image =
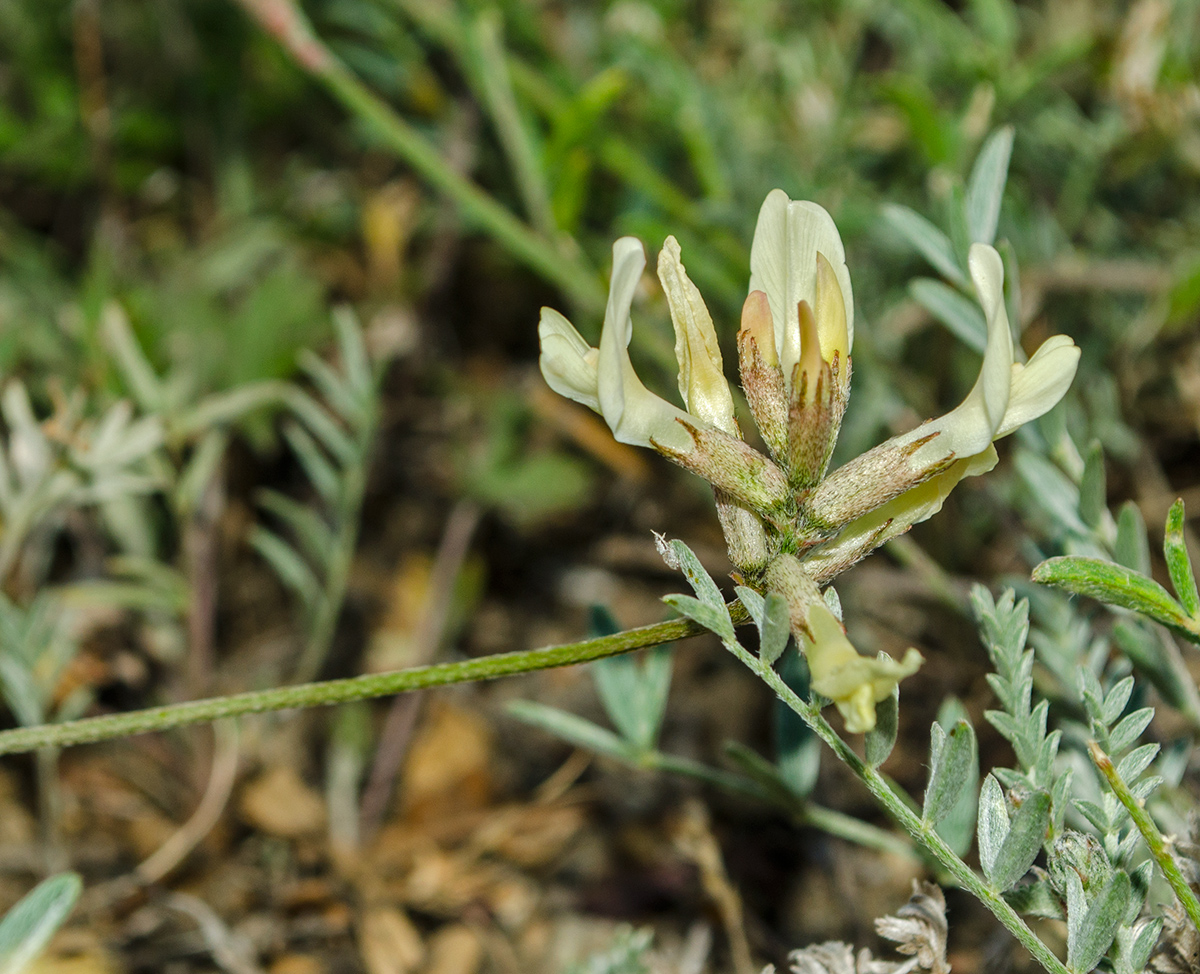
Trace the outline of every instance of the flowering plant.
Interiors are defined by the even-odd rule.
[[[1003,295],[1004,266],[995,248],[978,242],[971,247],[968,266],[989,330],[980,376],[964,401],[950,413],[891,439],[833,471],[828,469],[849,396],[854,319],[852,290],[842,242],[831,216],[815,202],[793,201],[775,189],[761,207],[752,247],[750,285],[737,338],[741,386],[768,453],[756,450],[742,439],[712,317],[682,263],[678,241],[668,237],[658,258],[658,272],[675,328],[680,390],[686,412],[645,389],[629,359],[632,302],[646,262],[641,242],[627,236],[614,243],[612,278],[599,349],[589,346],[562,313],[544,307],[540,320],[541,370],[552,389],[600,413],[619,442],[649,447],[711,482],[731,560],[745,586],[786,598],[792,632],[807,657],[814,690],[836,704],[852,733],[875,727],[875,706],[921,664],[915,648],[897,662],[882,654],[871,660],[855,652],[820,589],[883,543],[936,513],[961,479],[990,471],[997,461],[993,441],[1045,413],[1061,399],[1074,377],[1080,352],[1068,336],[1051,336],[1024,365],[1016,361]]]

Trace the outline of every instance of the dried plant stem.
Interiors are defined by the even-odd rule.
[[[726,645],[741,661],[764,681],[784,703],[805,721],[831,748],[839,759],[847,765],[898,824],[935,857],[955,881],[979,900],[1014,936],[1046,970],[1055,974],[1070,974],[1069,970],[1031,930],[997,891],[952,851],[930,823],[924,821],[893,789],[884,776],[864,762],[838,735],[816,707],[802,700],[772,667],[735,643]]]
[[[442,644],[450,614],[454,590],[482,512],[476,503],[464,499],[450,513],[430,574],[425,612],[417,632],[416,649],[412,661],[424,665],[433,660]],[[420,710],[420,694],[395,698],[389,710],[361,802],[360,831],[369,841],[384,817],[397,771],[407,750]]]
[[[135,875],[143,884],[157,883],[178,866],[215,826],[224,810],[236,780],[239,749],[239,735],[236,721],[219,722],[214,725],[215,744],[209,782],[200,802],[192,816],[161,846],[135,869]]]
[[[47,747],[66,747],[175,728],[247,714],[338,704],[451,684],[482,681],[544,669],[577,664],[692,637],[708,630],[691,620],[677,619],[580,642],[379,674],[251,692],[162,707],[60,723],[0,731],[0,754],[27,752]],[[744,623],[748,616],[739,602],[728,606],[736,624]]]
[[[1111,758],[1093,741],[1088,744],[1089,755],[1096,767],[1104,777],[1115,795],[1129,813],[1136,827],[1143,837],[1149,850],[1175,893],[1179,902],[1196,928],[1200,931],[1200,901],[1185,879],[1170,851],[1167,840],[1159,830],[1142,803],[1133,794],[1113,764]]]

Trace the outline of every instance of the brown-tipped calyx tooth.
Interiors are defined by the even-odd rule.
[[[806,499],[806,510],[818,523],[834,526],[841,526],[875,510],[894,498],[947,470],[957,460],[953,453],[928,464],[913,464],[912,459],[919,449],[939,434],[935,432],[899,445],[889,441],[874,448],[839,468],[821,482]]]
[[[784,379],[776,353],[772,320],[766,296],[762,291],[753,291],[748,297],[743,308],[742,327],[738,334],[739,367],[742,386],[755,421],[766,444],[774,457],[781,463],[786,462],[788,400]]]

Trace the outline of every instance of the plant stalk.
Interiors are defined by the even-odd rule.
[[[1089,756],[1118,799],[1127,810],[1156,862],[1175,893],[1179,902],[1196,928],[1200,931],[1200,901],[1187,882],[1170,852],[1167,841],[1159,830],[1142,803],[1133,795],[1128,786],[1117,771],[1109,755],[1105,753],[1094,740],[1088,743]]]
[[[483,681],[538,670],[578,664],[691,637],[708,631],[691,620],[677,619],[580,642],[352,678],[282,687],[80,720],[0,731],[0,755],[32,751],[46,747],[65,747],[175,728],[240,715],[338,704],[457,683]],[[729,604],[735,624],[746,622],[747,614],[739,602]]]

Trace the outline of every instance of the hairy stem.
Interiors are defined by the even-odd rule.
[[[482,681],[539,670],[582,663],[695,636],[707,630],[690,620],[678,619],[569,644],[353,678],[283,687],[81,720],[0,731],[0,754],[26,752],[46,747],[65,747],[158,731],[241,715],[344,703],[451,684]],[[740,624],[748,617],[737,601],[729,606],[734,622]]]
[[[1111,758],[1093,741],[1088,744],[1089,755],[1096,767],[1104,777],[1115,795],[1129,813],[1136,827],[1143,837],[1150,852],[1177,896],[1179,902],[1196,928],[1200,931],[1200,901],[1187,882],[1170,852],[1167,841],[1159,830],[1142,803],[1135,797],[1114,766]]]
[[[979,900],[1016,938],[1045,969],[1053,974],[1070,974],[1067,968],[1031,930],[1000,894],[952,851],[930,823],[922,820],[879,772],[868,765],[840,738],[816,707],[802,700],[773,668],[734,642],[726,647],[766,683],[786,705],[804,720],[831,748],[839,759],[848,766],[898,824],[934,856],[956,882]]]

